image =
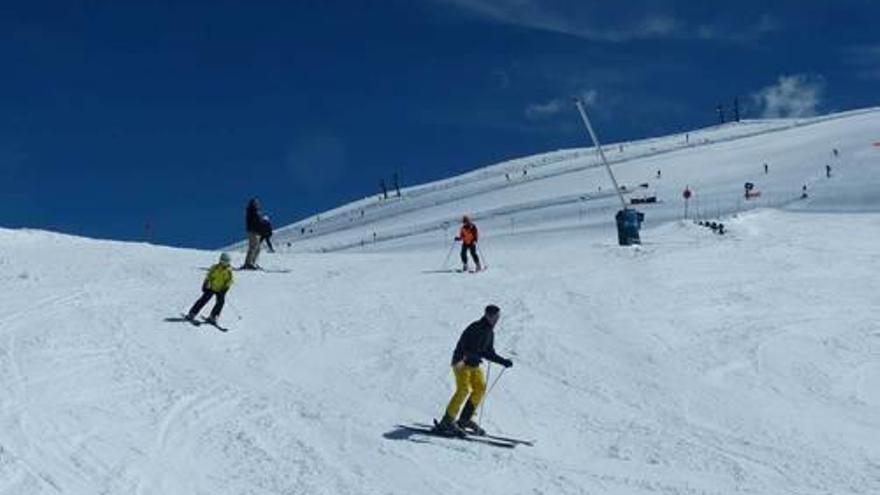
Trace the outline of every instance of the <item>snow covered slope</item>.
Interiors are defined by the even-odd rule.
[[[263,255],[262,265],[290,272],[238,272],[222,320],[231,332],[166,320],[189,308],[216,253],[84,239],[37,231],[0,231],[0,495],[76,494],[197,495],[484,493],[513,494],[880,494],[880,325],[877,318],[880,223],[878,111],[868,110],[807,122],[756,122],[690,134],[687,141],[710,139],[714,142],[667,152],[682,136],[626,144],[622,154],[655,153],[647,158],[622,157],[617,170],[625,184],[636,184],[662,168],[662,178],[650,186],[665,203],[643,208],[649,217],[640,248],[618,248],[608,223],[616,207],[612,198],[563,202],[567,195],[598,192],[604,177],[583,150],[550,154],[563,159],[534,166],[514,185],[503,176],[534,159],[512,162],[411,190],[404,200],[375,205],[367,201],[327,213],[284,252]],[[481,422],[489,431],[535,440],[535,445],[508,449],[410,434],[395,426],[439,417],[453,389],[449,359],[459,333],[491,302],[502,307],[495,347],[514,361],[488,397]],[[479,216],[488,271],[477,275],[450,273],[443,265],[452,231],[417,229],[458,216],[463,209]],[[762,201],[785,209],[758,209],[725,219],[730,234],[722,236],[680,220],[680,188],[687,182],[697,191],[703,216],[736,209],[743,181],[751,179],[765,192]],[[387,238],[351,250],[373,227]],[[808,180],[810,199],[790,201]],[[824,178],[824,163],[834,164],[832,179]],[[278,236],[294,236],[300,227],[292,226]]]
[[[638,249],[621,249],[588,233],[552,233],[541,239],[496,242],[489,252],[491,270],[479,275],[436,273],[442,249],[380,254],[275,255],[264,264],[292,269],[290,274],[240,272],[223,319],[231,332],[162,321],[183,311],[195,297],[211,253],[77,239],[42,232],[0,231],[0,280],[5,288],[0,308],[0,494],[234,494],[539,493],[572,494],[732,493],[871,494],[880,491],[880,331],[876,316],[879,214],[847,215],[759,211],[731,221],[731,234],[722,238],[690,223],[671,223],[644,233],[653,243]],[[394,425],[439,416],[452,390],[448,359],[460,331],[490,302],[503,307],[496,347],[516,361],[489,396],[482,422],[489,430],[537,440],[514,450],[408,435]]]
[[[872,144],[880,140],[880,109],[873,108],[808,119],[792,120],[748,121],[660,138],[605,146],[620,184],[626,186],[628,199],[655,195],[659,203],[640,206],[650,226],[684,216],[683,191],[688,186],[695,192],[689,212],[707,219],[759,206],[861,211],[867,207],[876,212],[878,202],[859,196],[866,191],[872,194],[880,187],[879,159],[880,149]],[[505,162],[453,178],[403,190],[400,198],[369,198],[311,217],[277,231],[275,244],[290,251],[384,250],[404,246],[447,241],[452,235],[457,221],[464,212],[474,217],[487,235],[496,236],[560,228],[609,228],[620,203],[593,148],[560,151]],[[762,197],[747,201],[743,198],[744,182],[755,183]],[[805,184],[814,200],[798,202]],[[832,166],[832,180],[825,179],[825,165]]]

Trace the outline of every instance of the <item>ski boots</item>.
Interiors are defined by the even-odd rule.
[[[485,430],[480,427],[477,423],[472,420],[475,408],[469,400],[463,408],[456,425],[464,432],[481,436],[486,434]]]
[[[445,413],[443,418],[439,423],[435,424],[434,432],[440,435],[451,437],[462,437],[466,436],[466,432],[461,429],[452,417]]]

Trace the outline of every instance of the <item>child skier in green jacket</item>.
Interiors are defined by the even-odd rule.
[[[209,269],[202,286],[203,294],[193,305],[186,317],[187,320],[194,320],[204,305],[208,303],[213,296],[216,296],[216,301],[211,311],[210,316],[205,320],[214,325],[224,306],[226,293],[233,283],[233,274],[230,265],[230,256],[226,253],[221,253],[219,263],[214,265]]]

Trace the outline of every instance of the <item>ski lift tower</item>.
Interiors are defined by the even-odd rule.
[[[624,246],[635,244],[641,244],[639,232],[641,224],[644,219],[644,214],[632,208],[629,208],[605,155],[602,147],[599,141],[588,117],[583,103],[580,98],[575,97],[574,102],[581,116],[585,126],[606,169],[621,203],[622,209],[617,212],[615,216],[619,245]]]

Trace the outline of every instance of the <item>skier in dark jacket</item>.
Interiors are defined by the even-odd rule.
[[[259,237],[262,230],[262,216],[258,199],[252,198],[248,203],[246,210],[246,229],[248,236],[248,249],[244,264],[241,268],[244,269],[254,270],[258,269],[256,262],[259,255],[261,242]]]
[[[455,348],[452,358],[452,366],[456,381],[456,390],[449,402],[441,422],[437,424],[436,430],[440,433],[452,436],[461,436],[468,432],[479,434],[486,434],[473,420],[473,415],[482,400],[486,390],[486,382],[481,366],[483,358],[508,368],[514,365],[512,361],[497,354],[494,348],[494,328],[500,316],[500,309],[494,305],[490,305],[485,308],[484,314],[481,319],[470,324],[463,332]],[[461,412],[457,423],[455,419],[461,408]]]

